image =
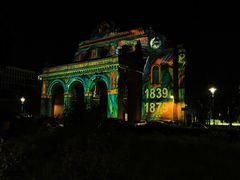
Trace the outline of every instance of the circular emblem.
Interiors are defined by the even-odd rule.
[[[162,46],[162,42],[160,38],[158,37],[153,37],[150,41],[150,47],[154,49],[158,49]]]

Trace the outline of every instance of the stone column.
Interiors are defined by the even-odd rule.
[[[91,109],[92,105],[91,103],[92,99],[92,92],[88,90],[88,91],[85,92],[85,99],[86,109]]]
[[[43,116],[47,116],[47,110],[48,106],[47,108],[48,102],[47,101],[48,99],[41,97],[41,102],[40,111],[40,115]]]
[[[53,97],[51,96],[49,96],[48,103],[48,114],[47,112],[48,116],[49,117],[53,117],[54,116],[53,111],[54,111],[53,107],[54,109],[53,104]]]
[[[118,118],[118,97],[117,99],[118,90],[116,89],[111,89],[113,90],[108,90],[108,96],[107,111],[107,117],[110,118]]]
[[[51,96],[42,96],[41,99],[41,106],[40,115],[43,116],[51,117],[52,115],[52,100]]]
[[[72,94],[70,93],[64,93],[64,110],[65,112],[70,110],[71,106],[71,100]]]

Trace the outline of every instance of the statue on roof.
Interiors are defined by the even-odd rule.
[[[104,37],[109,36],[112,34],[117,33],[115,32],[119,32],[119,28],[117,27],[115,22],[111,22],[109,23],[105,21],[101,22],[93,32],[91,36],[91,39],[95,39]]]

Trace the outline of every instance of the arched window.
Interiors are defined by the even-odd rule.
[[[97,57],[97,49],[92,49],[91,52],[91,59],[96,59]]]
[[[160,67],[158,65],[154,65],[156,66],[153,66],[151,70],[152,70],[151,73],[151,83],[154,84],[160,84]]]

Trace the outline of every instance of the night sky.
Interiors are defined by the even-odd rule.
[[[144,2],[140,1],[129,4],[131,1],[113,1],[106,6],[107,3],[99,2],[89,2],[73,4],[60,3],[54,4],[41,4],[35,3],[10,6],[1,6],[0,17],[1,22],[0,26],[1,48],[0,58],[3,65],[12,65],[34,70],[41,74],[41,69],[45,66],[50,66],[71,63],[80,41],[89,39],[91,33],[97,25],[103,20],[110,21],[114,21],[122,31],[133,28],[142,27],[146,28],[150,26],[157,32],[164,35],[169,39],[174,40],[185,45],[187,53],[188,64],[186,72],[186,88],[188,95],[188,99],[194,100],[203,99],[209,94],[208,89],[210,85],[215,85],[218,89],[216,94],[223,100],[231,98],[231,93],[238,91],[240,73],[238,63],[240,62],[239,53],[240,31],[237,10],[238,5],[222,3],[211,3],[202,1],[189,3],[190,2],[160,2],[148,1]]]

